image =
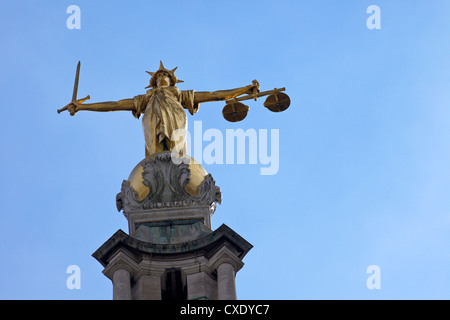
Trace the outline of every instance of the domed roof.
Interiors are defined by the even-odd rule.
[[[150,190],[149,187],[143,184],[144,179],[142,175],[144,171],[143,164],[146,160],[151,159],[155,159],[160,154],[165,153],[163,152],[150,155],[138,163],[132,171],[129,176],[128,181],[130,185],[136,192],[136,200],[141,201],[148,195]],[[199,187],[203,182],[208,174],[201,164],[200,164],[193,158],[189,156],[183,156],[190,160],[188,167],[190,171],[189,179],[190,179],[189,183],[185,187],[186,192],[193,196],[197,196],[199,191]]]

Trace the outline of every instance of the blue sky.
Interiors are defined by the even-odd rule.
[[[279,129],[279,172],[275,175],[260,175],[260,164],[204,164],[222,190],[223,201],[212,218],[213,229],[225,223],[255,246],[244,259],[245,267],[236,275],[238,299],[450,299],[450,151],[450,26],[448,1],[226,1],[125,1],[75,1],[1,1],[0,6],[0,86],[1,90],[0,165],[1,234],[0,299],[111,299],[112,286],[91,254],[118,229],[127,230],[126,219],[115,209],[115,196],[135,165],[145,156],[141,123],[126,112],[107,113],[79,112],[75,117],[55,112],[71,100],[76,63],[82,61],[78,96],[91,95],[91,101],[120,100],[144,93],[150,77],[144,72],[157,70],[161,59],[170,70],[178,65],[177,76],[185,82],[178,86],[183,90],[211,91],[248,85],[257,78],[263,91],[285,86],[291,99],[291,107],[283,113],[271,113],[262,106],[264,99],[248,102],[251,111],[243,122],[229,123],[222,118],[223,102],[203,104],[195,116],[188,115],[190,130],[195,121],[202,121],[203,129],[218,129],[225,134],[226,129]],[[81,30],[68,30],[66,8],[73,3],[81,8]],[[78,265],[81,270],[81,290],[68,290],[66,284],[68,265]],[[381,30],[368,30],[366,7],[374,4],[381,8]],[[368,265],[381,267],[381,289],[369,290],[366,285]]]

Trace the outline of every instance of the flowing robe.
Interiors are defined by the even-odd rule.
[[[198,104],[194,104],[194,90],[181,91],[175,86],[151,89],[144,95],[139,95],[134,97],[135,110],[132,114],[138,119],[143,112],[142,124],[146,147],[146,156],[158,152],[175,150],[179,156],[186,155],[186,141],[187,117],[183,108],[188,109],[191,114],[198,112]]]

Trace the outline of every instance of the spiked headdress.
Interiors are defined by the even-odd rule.
[[[171,86],[175,86],[177,82],[178,83],[183,82],[185,81],[180,80],[175,76],[175,72],[178,67],[175,68],[171,70],[166,69],[163,65],[162,61],[160,61],[160,65],[159,69],[155,72],[153,72],[145,71],[152,77],[150,80],[150,84],[146,88],[156,87],[156,81],[158,74],[162,72],[166,72],[169,76],[171,82]]]

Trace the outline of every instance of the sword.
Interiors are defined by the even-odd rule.
[[[66,106],[62,108],[57,110],[57,112],[58,114],[62,112],[63,111],[68,110],[70,105],[71,105],[75,102],[80,103],[80,104],[89,99],[90,99],[90,95],[88,95],[84,98],[77,100],[78,82],[79,82],[80,66],[81,65],[80,60],[77,65],[76,74],[75,79],[73,92],[72,99],[71,103],[67,104]],[[71,115],[73,115],[72,112]]]

